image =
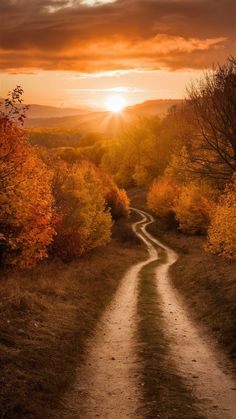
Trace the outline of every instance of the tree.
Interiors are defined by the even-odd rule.
[[[54,182],[54,193],[56,202],[57,210],[61,215],[61,221],[57,225],[57,235],[54,242],[53,251],[64,260],[70,260],[79,256],[85,252],[94,248],[105,244],[110,239],[112,222],[110,213],[106,206],[102,184],[99,178],[95,167],[90,162],[82,162],[79,164],[69,165],[62,161],[58,161],[55,171]]]
[[[110,176],[108,176],[105,172],[100,169],[97,169],[97,173],[102,185],[103,192],[107,208],[111,211],[111,213],[113,220],[117,220],[121,218],[128,218],[130,210],[129,208],[130,204],[126,191],[124,189],[120,189],[115,183]]]
[[[210,226],[208,232],[208,243],[206,249],[211,252],[222,256],[228,259],[236,259],[236,180],[235,176],[231,183],[227,185],[226,189],[224,193],[221,197],[217,205],[216,204],[212,213]]]
[[[206,74],[198,83],[193,85],[189,90],[189,102],[188,106],[193,118],[195,135],[192,144],[191,156],[192,160],[195,164],[195,170],[204,176],[210,177],[224,183],[231,178],[236,169],[236,71],[236,58],[230,58],[225,65],[219,66],[213,71]]]
[[[144,186],[151,183],[155,177],[162,173],[165,167],[166,163],[164,142],[159,141],[159,133],[161,123],[159,117],[152,117],[148,118],[140,118],[126,128],[116,142],[114,142],[104,155],[102,161],[102,166],[109,174],[113,175],[117,184],[123,187],[136,186]]]
[[[207,185],[196,185],[191,183],[187,185],[183,185],[181,189],[178,197],[176,200],[174,208],[176,220],[178,221],[179,225],[179,229],[185,233],[190,234],[194,234],[198,233],[202,234],[206,234],[208,226],[209,226],[211,210],[212,210],[212,201],[209,199],[212,193],[210,189]]]
[[[155,181],[154,181],[149,190],[147,198],[148,207],[156,214],[161,217],[165,217],[167,218],[171,217],[174,213],[174,203],[178,196],[179,192],[179,187],[176,182],[171,178],[167,177],[163,177]]]
[[[47,250],[49,245],[52,241],[55,231],[53,227],[53,199],[51,187],[52,178],[52,174],[37,155],[35,150],[29,144],[24,130],[18,124],[23,124],[25,117],[25,109],[20,106],[22,101],[21,96],[23,92],[21,88],[17,87],[5,102],[5,106],[1,105],[0,122],[0,223],[2,258],[5,263],[22,267],[27,267],[32,266],[39,260],[47,256]]]

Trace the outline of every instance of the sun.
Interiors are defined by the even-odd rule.
[[[126,105],[126,101],[124,97],[118,95],[114,95],[109,97],[108,98],[106,102],[106,106],[109,111],[114,113],[118,113],[122,111],[125,107]]]

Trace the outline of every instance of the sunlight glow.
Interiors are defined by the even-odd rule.
[[[116,95],[115,96],[111,96],[107,99],[106,104],[107,109],[111,112],[115,113],[119,113],[120,112],[124,109],[126,105],[126,101],[124,97]]]

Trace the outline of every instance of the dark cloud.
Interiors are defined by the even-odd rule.
[[[235,23],[236,9],[236,0],[118,0],[112,3],[98,4],[93,7],[86,6],[81,0],[0,0],[0,16],[1,20],[0,35],[0,68],[7,70],[39,68],[46,69],[71,69],[81,71],[92,71],[128,68],[152,68],[167,67],[171,69],[192,68],[202,68],[208,66],[213,62],[224,60],[228,56],[236,53],[236,27]]]

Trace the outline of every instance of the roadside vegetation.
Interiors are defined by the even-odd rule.
[[[235,199],[236,143],[236,64],[235,58],[230,58],[225,65],[216,67],[213,71],[206,74],[199,81],[190,86],[186,100],[182,105],[172,108],[167,116],[161,120],[157,117],[138,121],[120,136],[116,144],[112,144],[102,160],[102,167],[114,176],[119,185],[125,186],[148,187],[148,206],[157,216],[167,220],[187,235],[198,234],[206,236],[205,250],[231,260],[236,259]]]
[[[72,162],[66,162],[46,149],[40,150],[30,144],[26,132],[22,127],[26,114],[26,109],[18,106],[22,103],[22,89],[18,86],[2,104],[0,112],[0,180],[1,184],[0,201],[0,257],[3,265],[24,268],[35,266],[37,262],[51,255],[67,260],[80,256],[84,253],[107,243],[110,239],[113,219],[126,218],[129,214],[129,202],[124,190],[120,190],[110,178],[91,162],[86,161]]]

